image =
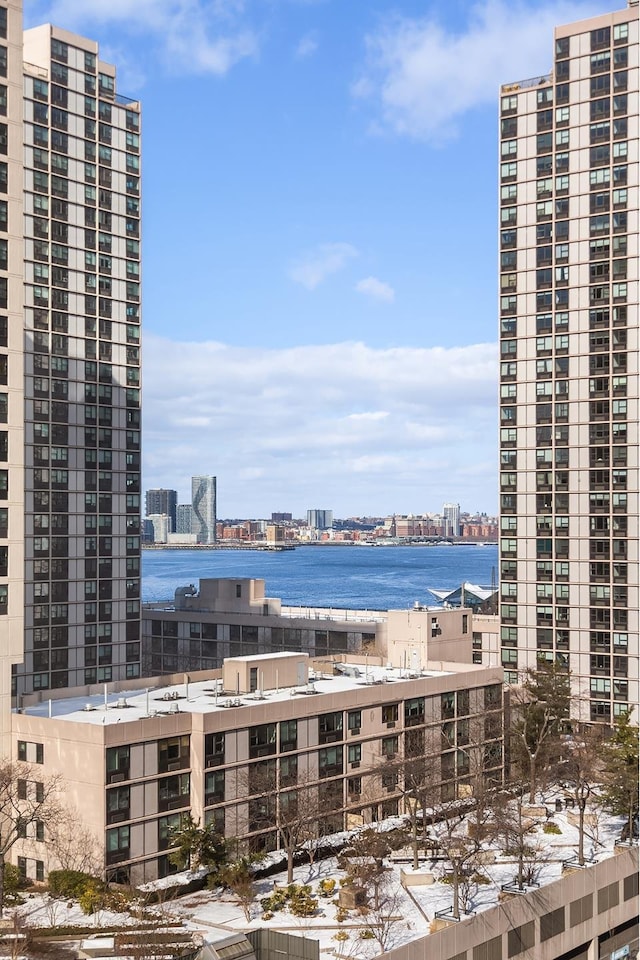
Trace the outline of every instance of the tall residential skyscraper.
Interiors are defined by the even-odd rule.
[[[216,477],[210,476],[198,476],[192,478],[192,533],[196,535],[196,543],[209,544],[216,543]]]
[[[638,159],[638,3],[630,0],[627,9],[556,28],[551,73],[502,86],[500,106],[500,333],[501,649],[507,680],[516,680],[518,668],[533,667],[540,657],[571,672],[575,712],[584,719],[609,721],[638,702],[639,556],[639,506]]]
[[[445,503],[442,510],[444,534],[446,536],[460,536],[460,505],[456,503]]]
[[[146,490],[146,516],[166,514],[170,520],[170,528],[168,532],[177,532],[176,520],[177,502],[177,491],[169,489],[158,488]]]
[[[193,509],[191,504],[178,504],[176,508],[176,525],[175,532],[179,534],[191,534],[193,525],[192,521]]]
[[[115,67],[100,61],[96,43],[48,25],[24,32],[24,100],[13,87],[11,152],[16,174],[9,181],[9,225],[25,235],[9,245],[9,277],[24,276],[23,292],[11,291],[9,362],[16,367],[11,373],[10,418],[21,401],[18,370],[24,362],[24,515],[9,532],[10,547],[24,529],[24,661],[15,671],[16,693],[139,676],[140,562],[140,105],[117,93]],[[9,3],[15,55],[22,59],[21,4]],[[17,117],[24,115],[24,155],[18,160],[16,147],[23,135]],[[11,446],[12,463],[21,463],[20,444]],[[17,86],[19,67],[11,63],[11,77]],[[19,218],[24,183],[24,229]]]
[[[308,509],[306,517],[307,527],[317,530],[322,530],[331,529],[333,525],[333,511],[325,509]]]

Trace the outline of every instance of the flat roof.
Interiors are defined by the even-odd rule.
[[[424,668],[419,671],[407,669],[338,662],[337,666],[346,672],[335,673],[309,671],[309,683],[241,694],[222,690],[222,679],[215,677],[146,688],[141,684],[140,689],[112,693],[98,692],[50,700],[45,698],[39,703],[21,707],[19,712],[28,716],[45,717],[99,725],[112,724],[181,713],[206,714],[233,708],[249,707],[268,702],[285,702],[299,696],[346,693],[365,687],[380,687],[424,679],[458,675],[466,672],[473,673],[490,668],[469,664],[460,664],[460,670]],[[262,657],[239,658],[254,660],[258,666]],[[330,657],[326,659],[327,668],[333,663]],[[269,654],[272,659],[283,654]],[[295,658],[296,652],[287,655]]]

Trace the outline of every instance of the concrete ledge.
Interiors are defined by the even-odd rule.
[[[431,885],[435,882],[435,876],[431,871],[425,870],[417,870],[401,868],[400,873],[400,879],[403,887]]]

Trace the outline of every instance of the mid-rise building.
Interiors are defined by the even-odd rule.
[[[211,544],[216,542],[216,477],[210,476],[198,476],[192,478],[192,500],[191,531],[196,537],[196,542],[200,544]]]
[[[283,605],[280,599],[266,596],[264,580],[240,578],[199,579],[199,586],[191,585],[176,589],[174,598],[143,605],[142,657],[144,675],[151,675],[219,668],[227,657],[253,656],[286,650],[303,652],[313,657],[360,653],[379,655],[393,665],[416,673],[428,661],[472,662],[472,620],[470,609],[418,605],[408,610],[363,610]],[[497,660],[489,658],[486,643],[480,663],[493,666]]]
[[[149,517],[153,515],[167,515],[169,519],[170,525],[169,533],[179,532],[176,525],[177,497],[177,493],[175,490],[159,488],[146,490],[146,516]]]
[[[175,870],[168,857],[173,831],[188,812],[200,823],[213,823],[221,836],[239,838],[255,851],[276,849],[280,843],[272,806],[277,784],[302,788],[317,808],[317,836],[404,813],[404,764],[429,756],[434,789],[450,799],[456,783],[467,783],[482,770],[488,781],[501,782],[503,759],[503,693],[501,669],[443,663],[427,664],[415,674],[384,666],[380,658],[310,660],[306,654],[281,652],[270,656],[230,658],[219,672],[144,681],[145,690],[131,682],[101,688],[52,692],[51,705],[35,695],[25,699],[22,712],[13,714],[14,755],[34,758],[34,779],[65,774],[65,804],[82,811],[83,826],[95,835],[95,848],[108,878],[139,884]],[[30,837],[12,850],[26,876],[43,875],[55,864],[55,849]]]
[[[500,332],[501,657],[509,681],[542,658],[571,673],[575,709],[583,719],[609,721],[638,702],[639,560],[639,513],[638,168],[638,3],[630,0],[626,9],[556,28],[549,59],[552,71],[502,86],[500,105]]]

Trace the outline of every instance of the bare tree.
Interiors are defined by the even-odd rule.
[[[578,863],[582,866],[585,862],[585,822],[587,805],[604,776],[603,752],[604,732],[600,725],[587,727],[571,739],[566,754],[566,759],[561,768],[561,774],[566,791],[578,808]]]
[[[540,768],[544,764],[546,771],[550,770],[554,761],[560,758],[562,743],[561,736],[569,714],[570,692],[569,674],[555,663],[541,661],[537,669],[526,671],[520,686],[513,689],[511,699],[513,713],[511,727],[511,748],[512,758],[522,778],[528,780],[530,801],[534,803]]]
[[[60,802],[61,780],[57,777],[40,779],[37,766],[19,761],[3,760],[0,764],[0,915],[2,910],[4,898],[4,868],[7,856],[17,841],[46,835],[47,830],[55,827],[59,821],[62,807]]]
[[[524,806],[521,792],[515,795],[503,794],[496,802],[496,816],[500,834],[503,839],[505,851],[517,860],[517,872],[513,882],[519,891],[524,891],[528,886],[536,883],[540,864],[544,857],[543,849],[534,836],[534,832],[543,820],[532,816],[530,810]]]
[[[59,810],[59,815],[48,823],[47,840],[52,858],[60,869],[79,872],[98,877],[102,870],[102,860],[98,853],[99,847],[97,838],[82,822],[82,817],[77,808],[64,807]]]
[[[298,757],[290,757],[284,769],[281,759],[279,770],[271,760],[255,764],[248,768],[245,774],[238,774],[238,788],[249,797],[251,830],[276,829],[280,848],[285,852],[287,860],[287,882],[292,884],[295,855],[305,848],[312,858],[313,852],[309,850],[317,833],[318,818],[323,814],[329,814],[343,806],[342,781],[331,781],[325,784],[318,784],[316,776],[308,769],[298,769]],[[330,791],[337,783],[340,793]],[[322,801],[318,798],[322,789]]]
[[[379,887],[375,903],[370,905],[363,919],[363,927],[377,943],[382,954],[394,946],[394,932],[399,922],[403,917],[401,896],[398,887],[393,885],[393,881],[389,875],[385,874]]]

